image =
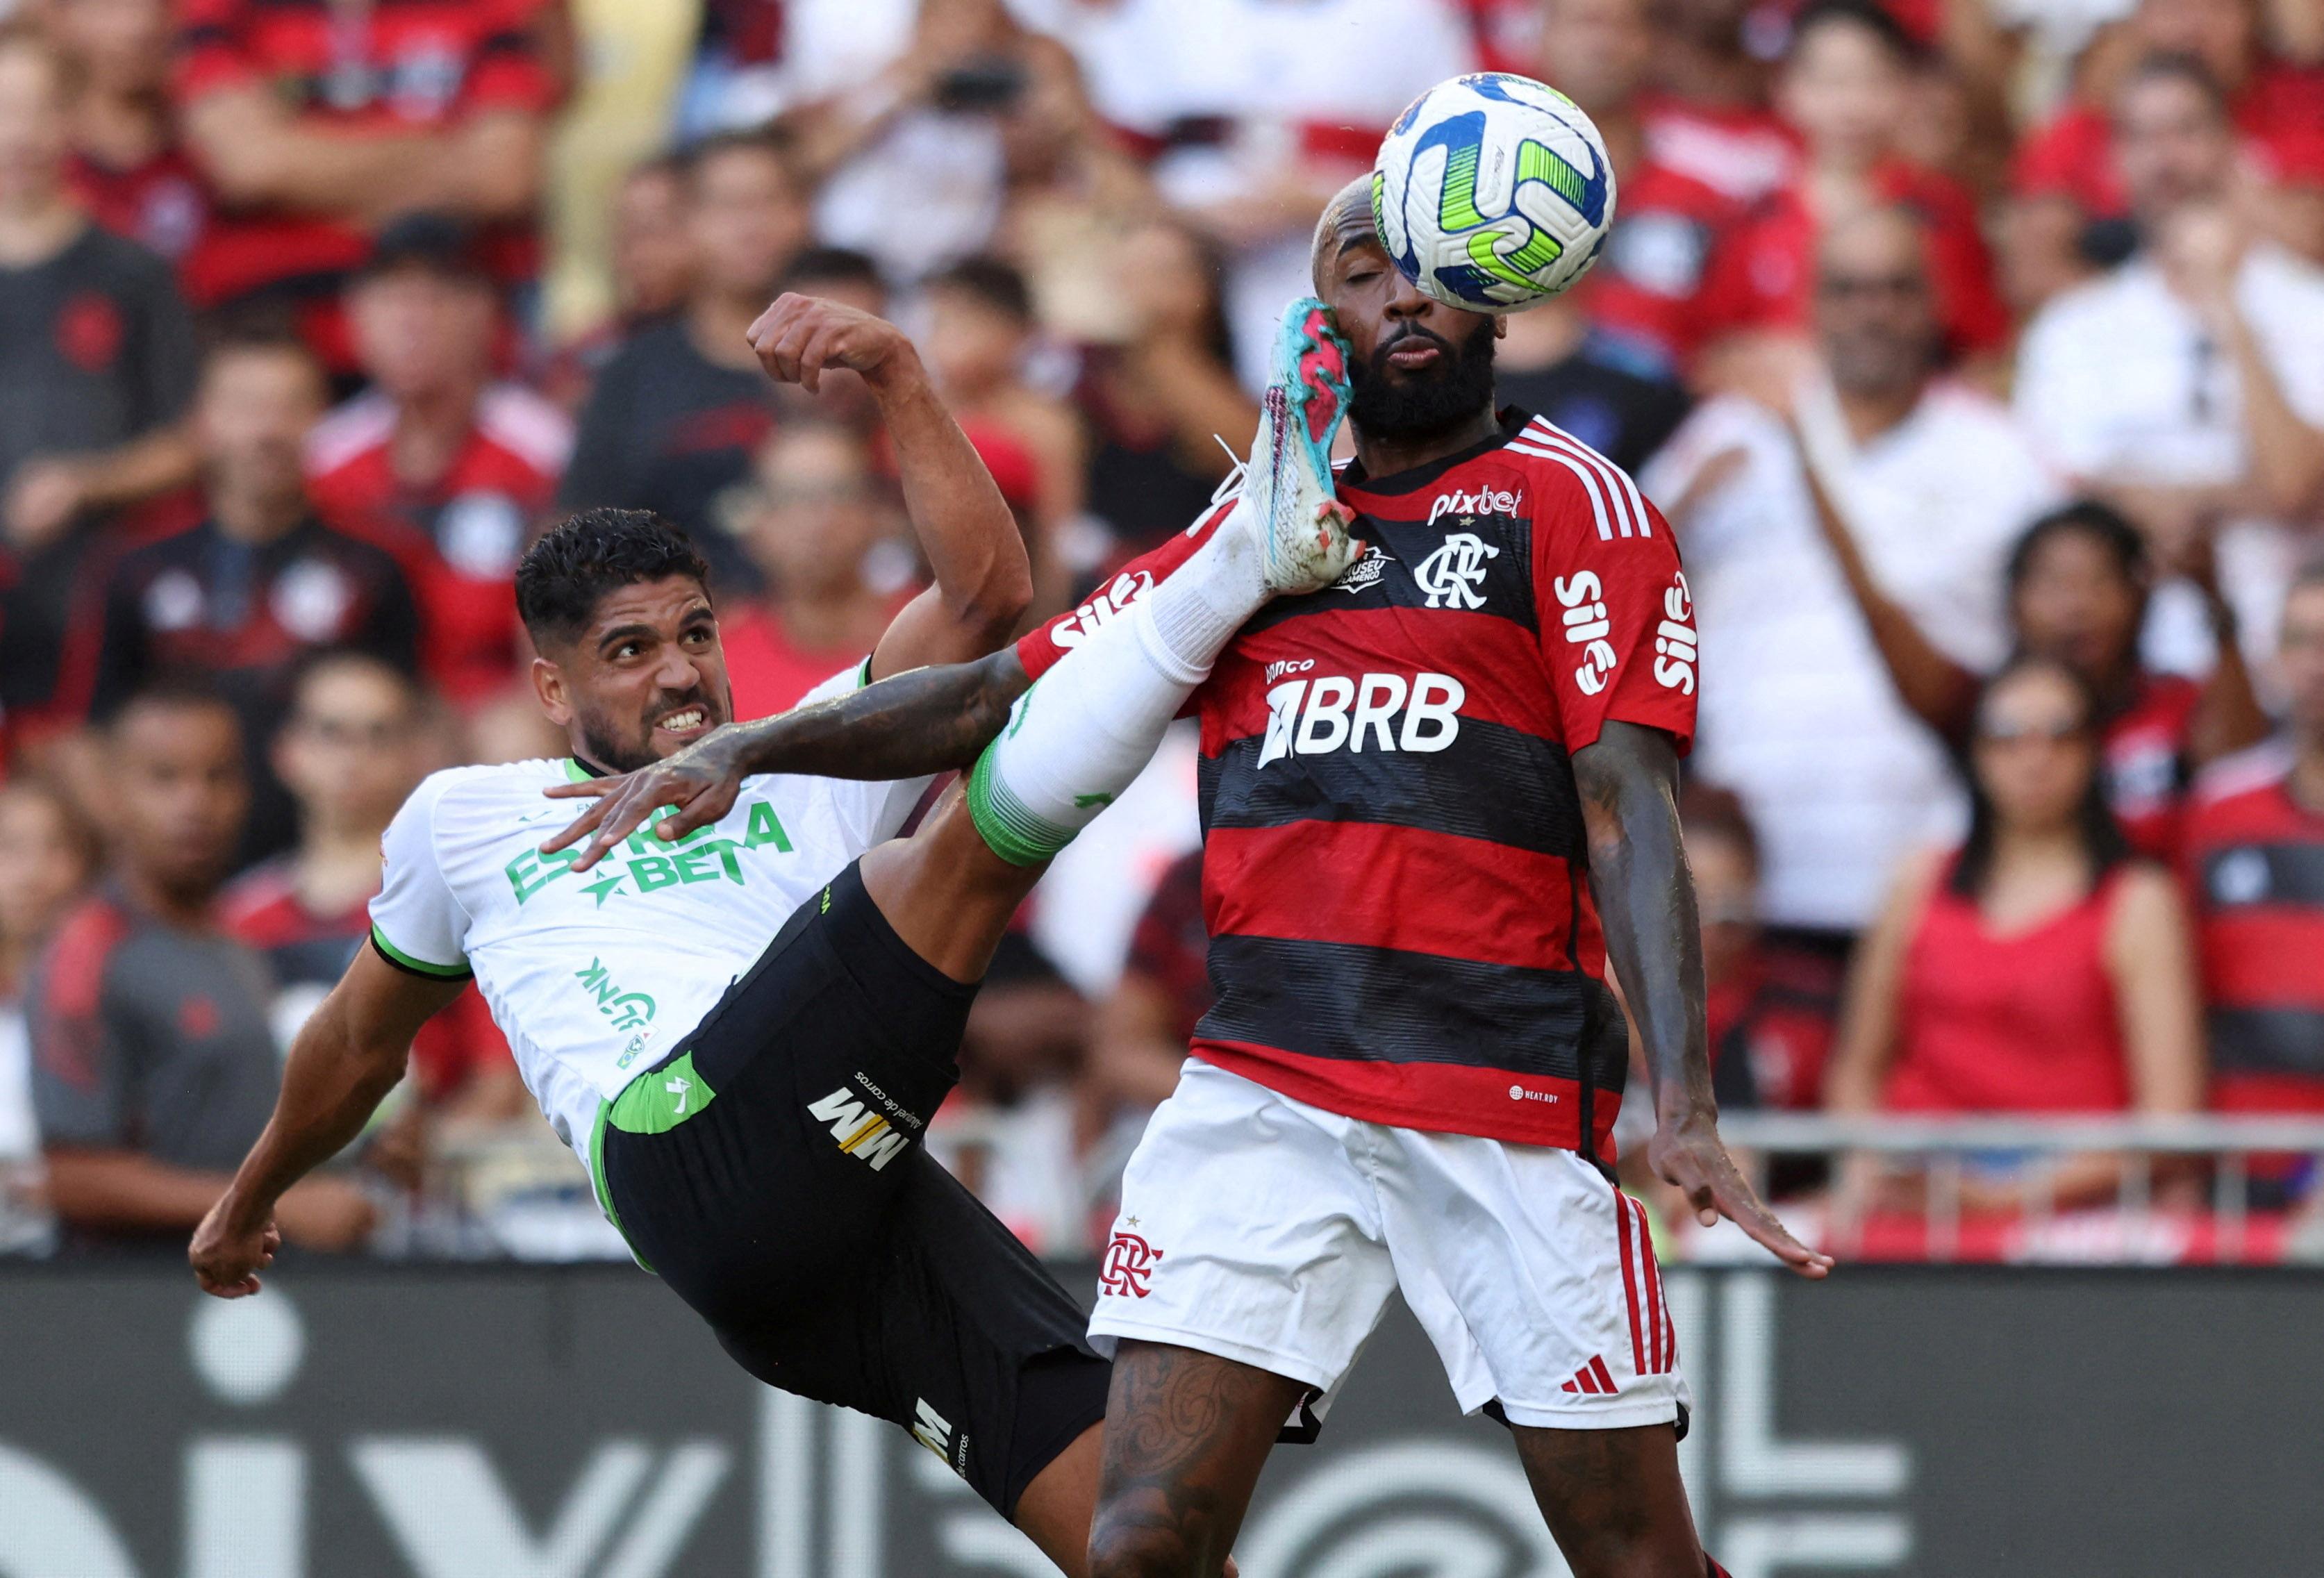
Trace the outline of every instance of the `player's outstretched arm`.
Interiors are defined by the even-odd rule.
[[[862,376],[877,403],[892,444],[908,517],[933,574],[933,584],[899,612],[874,651],[871,675],[877,679],[925,665],[964,661],[988,654],[1011,636],[1033,596],[1029,561],[1015,519],[983,463],[946,408],[908,336],[885,320],[829,300],[785,293],[752,326],[748,338],[770,377],[816,392],[825,370],[841,367]]]
[[[758,774],[788,773],[877,781],[910,779],[970,766],[1007,722],[1010,707],[1032,683],[1013,647],[973,662],[915,669],[841,697],[753,722],[726,725],[657,763],[625,775],[553,785],[543,790],[550,798],[591,798],[594,803],[540,847],[548,854],[588,839],[570,860],[572,870],[586,870],[665,806],[675,809],[655,826],[659,836],[673,841],[731,811],[743,779]]]
[[[1655,1087],[1657,1123],[1648,1159],[1655,1173],[1683,1191],[1706,1226],[1727,1215],[1792,1269],[1812,1278],[1826,1275],[1833,1261],[1797,1242],[1740,1175],[1719,1137],[1707,1050],[1701,933],[1692,879],[1683,857],[1675,798],[1677,756],[1670,736],[1658,729],[1609,720],[1597,741],[1573,755],[1573,767],[1588,836],[1590,873],[1611,959],[1645,1048]]]
[[[296,1183],[349,1144],[403,1074],[411,1040],[424,1021],[454,1001],[467,982],[429,979],[395,968],[369,946],[360,948],[346,974],[300,1029],[290,1050],[275,1112],[222,1197],[211,1207],[196,1232],[188,1254],[202,1290],[226,1298],[259,1292],[259,1278],[281,1243],[275,1209]]]

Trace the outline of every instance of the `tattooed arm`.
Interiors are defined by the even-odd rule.
[[[1010,708],[1031,684],[1012,646],[973,662],[914,669],[841,697],[751,723],[728,724],[659,762],[629,774],[549,787],[543,792],[552,798],[593,798],[595,803],[540,847],[553,853],[589,835],[571,869],[586,870],[664,805],[677,808],[656,826],[659,836],[671,841],[722,817],[733,807],[742,779],[757,774],[788,773],[877,781],[916,778],[970,765],[1006,723]]]
[[[1671,737],[1658,729],[1609,721],[1596,742],[1574,754],[1573,765],[1587,835],[1590,874],[1613,966],[1625,990],[1653,1078],[1658,1125],[1647,1154],[1654,1171],[1684,1193],[1705,1226],[1725,1214],[1796,1271],[1821,1278],[1832,1262],[1796,1241],[1741,1177],[1719,1137],[1708,1057],[1701,933],[1692,879],[1684,860],[1675,801],[1676,754]]]

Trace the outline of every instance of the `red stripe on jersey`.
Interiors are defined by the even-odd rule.
[[[1189,1047],[1194,1056],[1291,1098],[1350,1118],[1428,1131],[1461,1133],[1514,1143],[1579,1149],[1579,1082],[1446,1063],[1406,1064],[1307,1057],[1259,1045],[1198,1038]],[[1594,1112],[1595,1157],[1609,1166],[1616,1158],[1611,1135],[1619,1094],[1601,1092]]]
[[[2296,1007],[2324,1010],[2324,909],[2255,907],[2208,913],[2201,923],[2201,952],[2208,1007]]]
[[[1281,684],[1335,676],[1356,681],[1368,673],[1393,674],[1409,683],[1416,670],[1412,610],[1386,607],[1370,609],[1332,608],[1240,636],[1217,662],[1203,694],[1203,752],[1211,756],[1234,740],[1265,733],[1269,715],[1268,690]],[[1555,741],[1554,712],[1545,704],[1545,681],[1536,634],[1516,620],[1485,613],[1429,610],[1428,650],[1449,654],[1440,667],[1462,685],[1461,718],[1497,723],[1536,737]]]
[[[1642,1278],[1645,1286],[1650,1355],[1655,1373],[1663,1373],[1670,1368],[1658,1268],[1644,1207],[1634,1204],[1633,1213],[1639,1235]]]
[[[2220,1112],[2277,1114],[2324,1114],[2324,1080],[2305,1075],[2287,1073],[2218,1071],[2212,1076],[2209,1102],[2210,1108]]]
[[[1632,1204],[1628,1195],[1617,1188],[1615,1195],[1618,1236],[1633,1354],[1634,1374],[1642,1376],[1649,1373],[1640,1310],[1640,1297],[1631,1226]]]
[[[1593,1355],[1589,1366],[1589,1372],[1605,1394],[1612,1395],[1618,1389],[1614,1382],[1601,1356]]]
[[[1535,968],[1571,968],[1562,936],[1572,906],[1563,859],[1426,830],[1362,823],[1300,822],[1268,828],[1213,828],[1204,845],[1205,922],[1210,936],[1244,935],[1345,943]]]

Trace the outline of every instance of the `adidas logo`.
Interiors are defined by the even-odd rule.
[[[1573,1377],[1562,1385],[1561,1390],[1568,1394],[1600,1395],[1614,1395],[1618,1389],[1603,1361],[1602,1356],[1594,1356]]]

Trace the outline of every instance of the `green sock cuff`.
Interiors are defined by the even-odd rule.
[[[969,774],[965,796],[973,825],[994,854],[1011,865],[1032,866],[1048,861],[1070,843],[1078,832],[1047,821],[1029,810],[1001,781],[993,762],[1002,742],[995,739],[980,756]]]

